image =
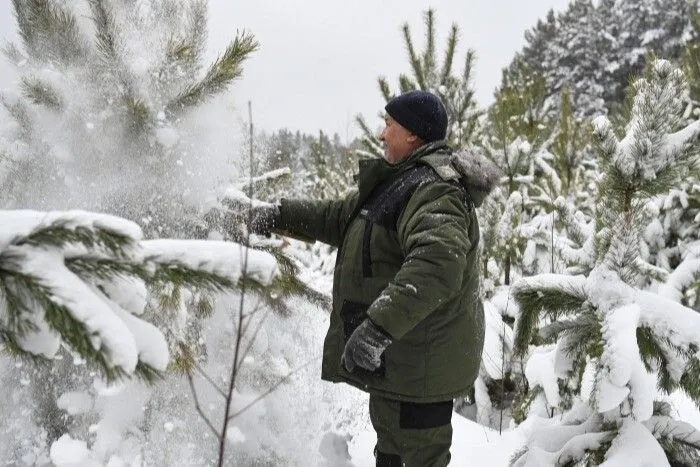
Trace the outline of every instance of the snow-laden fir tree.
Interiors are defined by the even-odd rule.
[[[663,280],[666,272],[648,263],[641,247],[644,227],[653,213],[648,207],[650,198],[668,191],[689,172],[698,157],[700,121],[687,125],[684,116],[687,84],[681,71],[662,59],[654,63],[650,77],[638,80],[630,121],[622,138],[618,137],[607,117],[596,118],[594,128],[601,172],[594,219],[590,222],[573,215],[562,216],[579,249],[570,248],[569,259],[578,258],[577,275],[550,274],[521,279],[511,290],[521,309],[516,325],[515,346],[517,353],[529,356],[525,372],[531,389],[526,422],[527,447],[513,457],[513,465],[660,465],[696,465],[700,459],[700,433],[690,425],[671,417],[669,404],[657,401],[658,394],[681,390],[700,403],[700,317],[694,310],[684,307],[671,297],[648,290],[650,279]],[[573,211],[562,198],[557,204],[564,215]],[[531,348],[533,342],[541,345]]]
[[[201,167],[219,167],[218,177],[229,162],[218,143],[202,135],[227,134],[219,122],[226,121],[219,105],[209,105],[213,96],[220,96],[242,72],[242,63],[259,46],[251,34],[242,31],[212,64],[204,64],[207,14],[207,1],[91,0],[68,2],[53,0],[12,0],[12,4],[22,44],[8,44],[4,51],[20,76],[18,89],[0,95],[1,107],[14,122],[0,138],[0,154],[1,206],[41,209],[87,209],[116,214],[141,223],[150,235],[193,235],[191,218],[196,216],[196,202],[204,183],[214,184],[216,170],[204,171]]]
[[[410,74],[400,74],[399,79],[399,93],[393,92],[386,78],[382,76],[378,78],[379,88],[386,103],[398,94],[417,89],[431,92],[440,97],[446,108],[449,122],[446,139],[452,148],[462,148],[472,143],[478,135],[479,118],[482,113],[478,110],[471,81],[471,77],[475,56],[474,51],[470,49],[465,53],[464,66],[460,74],[455,74],[454,67],[459,35],[459,27],[455,22],[451,26],[442,62],[438,62],[435,33],[435,11],[430,9],[425,12],[425,44],[422,53],[416,50],[408,23],[404,24],[402,30],[411,70]],[[363,153],[382,158],[383,153],[380,142],[363,117],[358,115],[357,121],[364,133],[362,142],[365,149]]]
[[[484,229],[484,252],[486,277],[496,285],[509,285],[521,272],[513,270],[520,262],[525,246],[525,238],[521,235],[520,226],[529,221],[537,212],[538,206],[530,196],[542,190],[536,186],[535,158],[549,146],[552,136],[552,123],[547,117],[546,90],[544,80],[526,69],[523,62],[522,67],[512,70],[504,70],[502,84],[496,93],[496,101],[488,111],[479,150],[502,170],[504,182],[501,187],[502,193],[497,192],[488,200],[480,211],[481,219],[480,224]],[[489,267],[489,262],[496,263]]]
[[[574,113],[569,96],[568,87],[562,91],[559,107],[559,113],[547,142],[533,157],[535,181],[529,187],[529,204],[540,207],[538,211],[531,209],[533,213],[528,221],[519,227],[520,234],[525,240],[525,249],[523,253],[522,270],[527,275],[562,271],[564,267],[557,253],[557,245],[554,238],[561,238],[562,226],[551,211],[557,199],[566,199],[575,205],[582,214],[591,216],[595,202],[596,179],[598,172],[591,145],[590,134],[590,124]]]

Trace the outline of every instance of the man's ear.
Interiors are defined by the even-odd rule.
[[[416,147],[416,148],[424,145],[425,144],[423,140],[419,137],[417,135],[411,134],[410,135],[407,139],[407,142]]]

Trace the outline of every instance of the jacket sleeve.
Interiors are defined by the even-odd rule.
[[[282,199],[280,205],[280,222],[275,232],[284,235],[289,235],[309,241],[320,241],[335,247],[339,247],[346,227],[357,201],[357,193],[353,191],[343,199],[322,201],[306,199]]]
[[[472,244],[469,238],[469,224],[471,218],[457,188],[446,183],[430,183],[419,188],[409,201],[398,222],[397,231],[405,259],[398,273],[369,308],[368,313],[371,320],[395,339],[400,339],[444,302],[459,292],[467,262],[466,258]]]

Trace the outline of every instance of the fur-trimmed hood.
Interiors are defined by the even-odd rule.
[[[472,199],[476,206],[480,206],[485,198],[493,189],[498,183],[502,175],[502,170],[477,150],[471,149],[466,149],[453,152],[451,156],[451,164],[460,175],[464,184],[467,188]]]

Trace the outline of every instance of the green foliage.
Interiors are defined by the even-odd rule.
[[[201,103],[206,99],[221,92],[234,80],[240,77],[243,71],[242,64],[248,57],[252,53],[258,49],[259,45],[251,34],[244,32],[238,35],[221,56],[214,62],[201,80],[188,86],[166,106],[167,110],[172,113],[178,113],[185,109]]]
[[[21,347],[20,340],[28,333],[38,331],[37,320],[43,318],[51,330],[57,333],[70,348],[87,360],[91,368],[100,372],[108,381],[131,376],[123,367],[112,365],[104,347],[95,345],[96,333],[87,326],[72,309],[72,302],[62,297],[61,292],[39,275],[24,270],[23,265],[31,260],[29,255],[35,251],[54,251],[56,260],[60,261],[83,281],[105,294],[105,300],[110,298],[102,286],[115,280],[140,279],[157,299],[157,306],[147,313],[156,326],[175,340],[170,346],[182,349],[183,344],[193,356],[202,353],[189,348],[189,344],[169,328],[168,320],[172,321],[185,304],[194,311],[194,321],[210,316],[213,310],[211,295],[221,292],[249,293],[270,309],[284,315],[293,313],[285,300],[291,296],[301,296],[320,304],[328,305],[327,299],[296,279],[298,271],[291,261],[277,251],[272,252],[278,261],[280,271],[269,284],[263,283],[246,274],[236,279],[207,270],[205,266],[195,268],[177,260],[163,260],[156,256],[140,257],[138,241],[120,230],[98,222],[75,225],[75,220],[69,216],[65,218],[58,216],[56,220],[39,226],[26,234],[19,235],[9,241],[0,253],[0,338],[5,348],[14,354],[29,356],[39,363],[45,359]],[[159,371],[140,360],[137,364],[135,375],[151,383],[160,375]],[[182,302],[186,291],[199,291],[198,296],[188,292],[193,297],[190,306]],[[182,355],[175,357],[176,365]]]
[[[75,17],[70,11],[50,0],[11,0],[18,26],[20,36],[25,44],[25,49],[34,59],[52,61],[69,64],[78,64],[87,57],[87,46],[82,42]]]
[[[534,287],[527,286],[521,281],[513,289],[513,296],[521,308],[521,313],[515,327],[514,348],[516,355],[524,356],[528,350],[532,338],[536,329],[540,322],[541,312],[553,322],[561,317],[581,310],[588,299],[584,291],[570,283],[550,284],[533,283]]]
[[[555,136],[548,150],[555,156],[552,165],[558,175],[561,184],[558,188],[557,196],[561,196],[568,197],[577,193],[582,186],[584,174],[584,167],[583,162],[587,152],[590,142],[591,129],[585,121],[575,115],[571,104],[570,93],[568,87],[564,87],[561,93],[561,98],[559,108],[559,119],[557,123]],[[554,187],[550,188],[554,191]],[[556,196],[552,196],[553,200]]]
[[[117,48],[117,31],[113,16],[109,6],[105,0],[89,0],[93,21],[95,25],[96,31],[95,43],[98,50],[103,58],[105,65],[110,66],[119,58]]]
[[[512,280],[512,269],[521,262],[526,239],[519,233],[523,218],[523,200],[519,192],[512,193],[506,200],[502,189],[496,188],[484,202],[479,211],[480,226],[482,227],[483,274],[488,282],[487,293],[490,293],[492,288],[499,285],[510,285]]]
[[[23,77],[21,81],[24,95],[32,102],[36,105],[41,105],[53,110],[58,111],[62,110],[63,103],[58,92],[49,85],[34,77]]]
[[[690,14],[691,24],[694,32],[693,38],[684,45],[682,57],[683,70],[688,80],[689,86],[690,99],[695,113],[694,117],[697,117],[697,112],[700,112],[700,18],[700,14],[698,11],[697,5],[693,5]]]
[[[551,133],[551,124],[546,114],[546,84],[542,76],[534,75],[522,64],[512,70],[504,70],[501,85],[495,95],[496,101],[488,110],[484,146],[487,156],[500,167],[508,178],[510,193],[517,189],[516,176],[528,173],[531,155],[544,144]],[[513,147],[515,141],[528,144],[529,150]]]

